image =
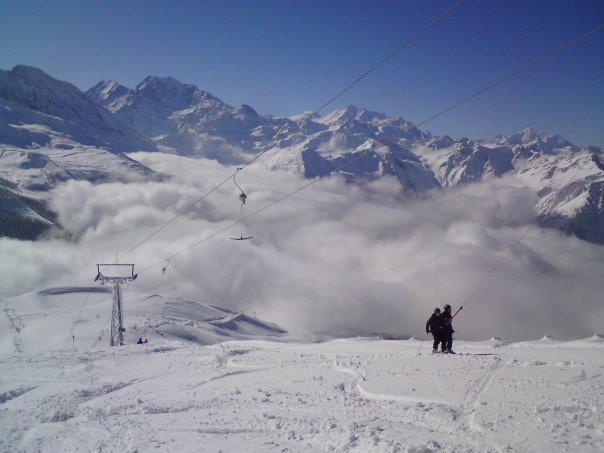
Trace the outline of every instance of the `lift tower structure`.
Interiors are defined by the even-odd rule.
[[[113,284],[113,299],[111,319],[111,329],[110,346],[123,345],[123,333],[125,330],[123,326],[123,303],[121,285],[128,282],[136,280],[137,276],[134,272],[134,264],[97,264],[97,274],[94,281],[100,281],[101,284]]]

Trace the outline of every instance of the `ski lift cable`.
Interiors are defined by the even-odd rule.
[[[191,249],[217,236],[231,228],[266,210],[275,205],[281,202],[312,185],[327,176],[342,169],[356,161],[367,155],[369,150],[365,150],[354,158],[342,165],[321,176],[318,176],[294,190],[282,196],[262,207],[205,237],[200,240],[193,243],[168,257],[171,260]],[[146,268],[139,272],[140,275],[164,262],[167,259],[162,259],[162,260]]]
[[[75,328],[76,325],[88,301],[90,295],[90,291],[87,291],[86,295],[82,304],[72,324],[68,337],[65,342],[64,349],[67,349],[69,339],[72,339]]]
[[[174,216],[167,222],[162,225],[156,229],[140,241],[138,243],[116,258],[116,263],[120,261],[142,245],[167,227],[187,212],[194,208],[198,204],[225,184],[233,177],[230,175],[220,182],[205,193],[203,195]]]
[[[498,261],[490,271],[463,302],[452,316],[454,319],[463,309],[463,308],[469,304],[480,290],[491,278],[509,257],[514,251],[514,250],[524,239],[536,224],[533,220],[524,230],[521,234],[508,248],[506,252]],[[583,168],[578,168],[576,172],[569,179],[565,185],[566,186],[570,185],[574,181]]]
[[[507,81],[547,59],[555,55],[572,46],[578,42],[599,31],[604,27],[604,23],[565,43],[559,47],[545,55],[532,61],[524,66],[485,87],[462,99],[454,103],[442,110],[416,125],[418,128],[425,124],[471,100]]]
[[[319,180],[333,173],[337,172],[365,156],[372,150],[368,148],[349,161],[314,179],[259,209],[192,244],[172,255],[167,259],[172,259],[201,244],[215,237],[236,225],[268,209],[278,203],[305,189]],[[602,28],[604,24],[595,28],[564,44],[557,49],[536,60],[530,65],[525,65],[519,70],[514,72],[512,76],[508,76],[499,83],[491,84],[473,95],[472,99],[483,94],[515,76],[527,69],[542,61],[555,55],[560,51],[568,48],[591,35]],[[508,255],[506,255],[491,272],[479,286],[466,300],[463,304],[467,304],[484,284],[496,272]],[[523,240],[534,224],[532,221],[529,226],[512,246],[514,247]],[[139,275],[153,268],[166,261],[166,257],[160,261],[142,270]],[[437,117],[433,116],[419,124],[424,124]],[[578,172],[566,183],[570,185],[579,172]],[[463,103],[458,101],[449,111]],[[454,314],[457,315],[460,309]]]
[[[323,109],[329,105],[359,83],[363,79],[369,75],[415,41],[429,29],[456,9],[464,0],[459,0],[438,16],[421,28],[396,49],[376,63],[320,106],[320,107],[313,111],[312,116],[316,115]],[[257,154],[250,160],[237,170],[208,191],[199,198],[173,217],[167,222],[159,227],[121,255],[117,257],[116,262],[120,261],[157,234],[163,230],[214,192],[232,178],[240,171],[244,170],[255,162],[270,149],[266,149]]]
[[[459,6],[464,0],[459,0],[452,5],[445,11],[421,28],[396,49],[376,63],[363,73],[323,104],[319,108],[315,110],[311,116],[313,116],[329,105],[360,82],[363,79],[369,75],[400,52],[405,48],[416,40],[430,28],[435,24],[448,15]]]
[[[101,341],[103,333],[109,324],[112,318],[111,313],[110,313],[105,322],[100,330],[98,335],[97,335],[96,339],[92,345],[88,348],[88,350],[92,349],[94,347]]]

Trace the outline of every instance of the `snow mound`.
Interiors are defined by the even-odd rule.
[[[568,342],[569,345],[578,346],[596,347],[600,347],[604,346],[604,336],[600,334],[595,334],[588,338],[581,339]]]
[[[215,326],[219,326],[232,331],[248,334],[256,334],[260,332],[265,333],[274,333],[278,335],[286,333],[287,332],[275,324],[267,323],[252,317],[246,315],[242,313],[238,313],[232,316],[210,322]]]
[[[487,344],[494,348],[497,348],[509,345],[510,343],[501,339],[497,337],[493,337],[486,341]]]
[[[596,334],[584,340],[583,341],[591,343],[600,343],[604,342],[604,336],[600,334]]]

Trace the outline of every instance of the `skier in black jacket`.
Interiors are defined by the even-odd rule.
[[[438,346],[442,339],[441,335],[442,325],[441,311],[439,308],[435,308],[434,312],[428,320],[426,324],[426,334],[432,333],[434,339],[433,346],[433,352],[438,352]],[[443,345],[444,348],[444,342]]]
[[[451,313],[451,305],[445,305],[444,310],[441,316],[442,323],[441,338],[442,343],[441,344],[442,352],[454,354],[453,349],[452,351],[453,335],[454,331],[452,325],[452,321],[453,317]]]

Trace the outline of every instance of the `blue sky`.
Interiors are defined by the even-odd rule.
[[[148,75],[170,75],[208,91],[233,105],[249,104],[261,113],[288,115],[314,109],[376,61],[402,43],[410,35],[453,3],[449,1],[252,1],[26,1],[0,0],[0,68],[8,69],[17,64],[36,65],[59,79],[68,80],[84,90],[100,80],[114,79],[130,88]],[[352,104],[404,118],[417,123],[451,103],[597,25],[604,22],[604,1],[558,1],[466,0],[457,10],[327,109]],[[528,125],[560,134],[581,145],[604,145],[604,32],[600,32],[506,84],[424,126],[435,133],[473,137],[513,133]]]

